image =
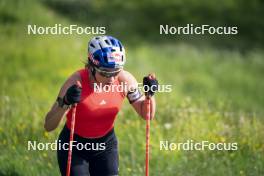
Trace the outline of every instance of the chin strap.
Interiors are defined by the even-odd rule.
[[[91,72],[93,77],[96,82],[97,82],[97,80],[95,76],[96,71],[92,65],[91,70]]]
[[[95,67],[94,63],[92,63],[90,59],[89,60],[89,56],[88,58],[91,71],[91,73],[95,81],[97,82],[96,77],[95,78],[96,71],[94,67]]]

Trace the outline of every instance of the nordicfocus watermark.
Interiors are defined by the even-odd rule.
[[[47,34],[56,35],[69,35],[76,34],[80,35],[85,34],[92,34],[96,35],[101,34],[105,34],[106,32],[106,27],[102,26],[95,26],[97,27],[91,26],[85,26],[87,27],[78,26],[77,24],[73,24],[68,26],[64,26],[61,24],[56,24],[53,26],[39,26],[34,24],[34,25],[29,24],[28,26],[27,24],[27,34],[30,35],[49,35]]]
[[[135,86],[128,86],[126,83],[116,84],[103,85],[102,83],[94,83],[93,86],[94,92],[98,93],[103,92],[124,92],[133,91],[135,88]],[[144,89],[147,93],[148,91],[159,92],[167,93],[172,91],[172,85],[164,85],[166,84],[160,85],[155,85],[151,86],[143,85],[142,83],[138,83],[137,88],[143,92],[144,92]]]
[[[177,150],[191,151],[196,150],[200,151],[201,150],[208,150],[215,151],[213,150],[224,151],[234,151],[238,150],[238,143],[222,143],[224,142],[218,143],[213,143],[208,141],[204,141],[196,142],[192,140],[188,140],[185,142],[178,143],[166,141],[160,141],[160,150],[172,151]]]
[[[46,150],[69,150],[70,145],[68,144],[70,143],[62,143],[61,140],[55,140],[55,141],[50,143],[46,143],[34,141],[28,141],[27,145],[27,149],[30,150],[41,150],[39,151]],[[73,148],[77,149],[78,150],[83,150],[98,151],[102,151],[106,149],[106,144],[104,143],[79,143],[76,141],[72,141],[71,143]]]
[[[159,32],[162,36],[164,34],[166,35],[170,34],[171,35],[193,35],[203,35],[207,34],[214,35],[234,35],[238,34],[238,27],[236,26],[220,26],[202,25],[198,26],[193,24],[188,24],[185,26],[176,26],[164,25],[160,25]]]

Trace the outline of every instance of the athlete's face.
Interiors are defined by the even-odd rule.
[[[119,72],[120,74],[121,69],[100,69],[96,68],[95,71],[96,69],[96,75],[95,73],[96,79],[97,81],[103,84],[110,84],[108,85],[115,83],[113,82],[117,79]]]

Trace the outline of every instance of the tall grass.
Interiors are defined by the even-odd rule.
[[[161,84],[172,84],[172,92],[156,94],[157,104],[156,118],[151,124],[151,175],[245,175],[264,175],[263,110],[264,101],[263,92],[264,88],[263,77],[264,63],[262,50],[249,51],[242,55],[240,52],[231,50],[218,50],[214,48],[192,46],[182,43],[175,43],[151,46],[143,42],[136,46],[127,46],[124,40],[127,50],[127,63],[126,68],[141,82],[142,76],[150,72],[155,72]],[[70,24],[71,22],[56,14],[38,2],[32,1],[20,1],[16,3],[12,1],[3,1],[0,5],[2,19],[0,29],[1,33],[0,86],[0,151],[0,175],[59,175],[56,157],[56,151],[27,151],[27,140],[35,140],[41,142],[53,142],[57,137],[63,123],[53,133],[45,133],[43,127],[44,116],[55,100],[61,85],[70,74],[84,65],[80,62],[86,58],[86,42],[93,36],[35,36],[27,35],[25,28],[28,23],[34,23],[46,25],[55,23]],[[115,129],[119,140],[120,158],[120,175],[144,175],[144,145],[145,140],[144,121],[139,118],[126,101],[117,119]],[[238,151],[168,151],[160,150],[159,141],[166,140],[173,142],[184,142],[190,139],[196,141],[207,140],[213,142],[238,142]]]

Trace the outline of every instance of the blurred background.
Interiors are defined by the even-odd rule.
[[[49,110],[56,98],[60,88],[69,75],[83,67],[87,56],[87,43],[93,35],[27,35],[27,24],[43,26],[53,26],[58,23],[64,26],[75,24],[82,26],[106,26],[106,35],[112,35],[120,39],[126,49],[127,55],[127,63],[125,69],[129,71],[141,82],[143,76],[151,72],[156,73],[160,84],[172,84],[172,93],[160,93],[156,94],[157,104],[156,118],[151,124],[151,148],[150,175],[164,176],[187,175],[264,175],[264,115],[264,83],[263,79],[264,73],[264,23],[263,18],[264,2],[260,0],[227,0],[217,1],[203,0],[199,1],[191,0],[156,0],[128,1],[114,0],[110,1],[80,0],[19,0],[1,0],[0,5],[0,66],[0,134],[0,176],[15,175],[59,175],[56,157],[56,151],[27,151],[27,140],[35,140],[39,142],[55,142],[64,123],[52,133],[46,133],[43,127],[45,115]],[[145,143],[145,124],[133,110],[126,100],[116,122],[116,132],[119,140],[120,158],[120,175],[144,175]],[[214,26],[238,26],[239,33],[235,35],[159,35],[159,25],[186,26],[187,23],[197,25],[206,24]],[[212,142],[238,142],[238,151],[160,151],[159,140],[167,140],[173,142],[186,142],[189,138],[198,142],[204,140]]]

